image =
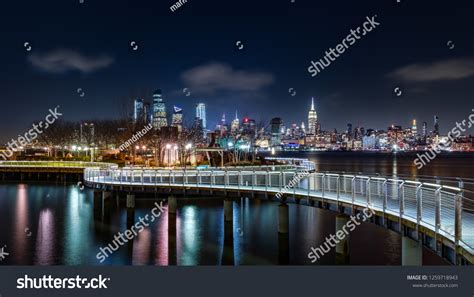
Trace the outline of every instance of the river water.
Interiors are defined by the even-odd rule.
[[[336,223],[336,213],[303,205],[289,204],[290,227],[288,236],[278,235],[278,203],[253,199],[246,197],[236,198],[233,203],[234,219],[233,224],[225,224],[223,218],[223,199],[218,197],[190,197],[178,200],[178,209],[176,217],[169,217],[166,211],[132,240],[122,246],[101,264],[96,256],[100,249],[111,243],[116,233],[127,229],[127,212],[123,196],[117,204],[114,196],[109,217],[94,217],[92,190],[86,189],[81,192],[75,184],[3,183],[0,187],[0,248],[9,253],[0,263],[0,265],[282,265],[287,264],[296,265],[401,265],[401,239],[399,234],[370,223],[363,223],[349,234],[349,253],[343,263],[338,260],[333,249],[314,264],[306,257],[312,248],[324,243],[325,237],[335,233]],[[283,156],[306,157],[316,162],[318,170],[375,173],[392,176],[397,174],[473,177],[474,158],[463,155],[441,156],[419,172],[413,170],[413,157],[373,154],[298,153]],[[135,220],[150,213],[156,202],[160,202],[164,197],[137,197]],[[423,265],[438,265],[447,263],[428,250],[423,250]]]

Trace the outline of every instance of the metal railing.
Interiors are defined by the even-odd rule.
[[[125,169],[111,168],[107,169],[85,168],[84,179],[90,183],[122,185],[135,185],[161,187],[171,186],[176,187],[247,190],[267,192],[269,194],[276,194],[283,191],[284,196],[305,196],[309,199],[316,199],[338,201],[365,207],[370,207],[384,214],[390,214],[428,228],[451,241],[462,246],[471,253],[474,253],[474,200],[464,197],[464,192],[462,188],[445,185],[415,181],[356,175],[321,173],[313,173],[302,176],[300,171],[240,170],[169,170]],[[286,186],[293,180],[295,184],[291,189]]]
[[[103,169],[112,168],[119,168],[116,164],[111,163],[93,162],[71,161],[0,161],[0,167],[38,167],[61,168],[105,168]]]

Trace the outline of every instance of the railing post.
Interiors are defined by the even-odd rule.
[[[227,167],[224,172],[224,188],[227,189],[228,185],[228,174]]]
[[[464,188],[464,183],[462,179],[458,177],[458,186],[460,189],[460,191],[456,197],[455,206],[455,240],[456,244],[460,244],[459,243],[462,239],[462,210],[463,206]]]
[[[383,183],[383,211],[384,215],[385,215],[387,207],[388,201],[388,181],[386,178]]]
[[[295,201],[296,197],[296,190],[297,186],[295,185],[293,185],[293,198]],[[295,179],[296,175],[296,171],[295,171],[293,176],[292,179],[293,181],[297,180]]]
[[[404,206],[405,208],[404,201],[404,187],[405,181],[402,181],[398,187],[398,193],[399,205],[399,209],[400,219],[404,213]]]
[[[307,177],[308,182],[308,186],[307,189],[308,187],[307,195],[308,203],[310,200],[310,187],[311,189],[310,185],[311,175],[310,173]]]
[[[170,168],[169,173],[169,186],[171,190],[171,179],[172,171]]]
[[[456,245],[459,245],[459,243],[462,239],[462,211],[463,197],[461,194],[457,194],[455,197],[455,235],[454,233],[455,241]]]
[[[323,173],[322,178],[322,198],[326,197],[325,196],[325,179],[326,175],[327,174]]]
[[[255,182],[256,178],[255,175],[255,171],[254,169],[251,177],[252,183],[252,193],[253,193],[255,186]]]
[[[238,173],[238,193],[240,197],[240,187],[242,180],[242,170],[239,170]]]
[[[280,193],[282,191],[283,179],[283,173],[281,170],[279,173],[279,189]]]
[[[338,175],[337,178],[337,200],[339,203],[340,193],[340,175]]]
[[[356,178],[354,175],[352,178],[351,187],[352,203],[353,206],[355,203],[355,190]]]
[[[268,186],[269,178],[269,173],[268,169],[267,169],[265,177],[265,194],[267,195]]]
[[[441,227],[441,192],[442,186],[439,186],[436,191],[435,194],[435,221],[436,235],[438,235],[440,227]]]
[[[366,183],[366,190],[367,206],[370,206],[371,204],[371,177],[369,177]]]
[[[418,228],[420,223],[422,220],[422,184],[420,183],[421,184],[417,186],[416,191],[416,201],[417,219],[417,228]]]
[[[405,204],[404,203],[404,187],[405,181],[402,181],[398,188],[399,209],[399,230],[401,233],[403,229],[402,226],[402,216],[403,218]]]

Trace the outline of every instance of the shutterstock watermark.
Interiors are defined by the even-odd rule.
[[[278,199],[282,199],[281,198],[285,193],[289,193],[289,190],[299,183],[299,181],[310,174],[308,170],[305,170],[298,172],[290,181],[283,189],[274,196]]]
[[[23,276],[25,277],[17,278],[17,289],[108,289],[107,284],[110,280],[110,278],[106,278],[100,275],[96,278],[83,278],[78,275],[74,278],[70,278],[52,277],[51,275],[39,277],[30,277],[27,275]]]
[[[114,240],[106,246],[100,248],[100,252],[95,256],[102,264],[105,260],[122,246],[130,240],[132,240],[141,232],[153,222],[163,213],[166,208],[163,205],[163,201],[161,201],[159,205],[156,201],[155,206],[151,211],[151,215],[147,213],[144,218],[140,216],[138,221],[129,229],[125,230],[123,233],[119,231],[115,236],[114,234]]]
[[[142,137],[149,132],[152,128],[152,124],[150,122],[150,124],[146,126],[140,131],[133,135],[132,138],[128,139],[126,142],[119,146],[119,150],[122,151],[124,150],[135,143],[136,142]]]
[[[467,120],[465,119],[460,123],[456,121],[456,127],[451,129],[447,136],[448,138],[447,142],[440,142],[430,149],[422,154],[417,154],[417,158],[414,160],[414,164],[417,166],[417,170],[422,168],[436,158],[438,154],[445,150],[453,144],[460,136],[474,125],[474,109],[471,109],[473,113],[469,115]]]
[[[49,109],[49,113],[45,117],[45,122],[41,121],[38,124],[34,123],[31,129],[22,135],[18,135],[18,139],[11,139],[11,141],[7,143],[6,152],[0,153],[0,157],[1,157],[5,160],[13,156],[13,152],[23,147],[32,143],[38,136],[38,135],[43,133],[45,129],[46,129],[58,119],[62,114],[57,111],[59,107],[58,105],[54,110]]]
[[[364,209],[363,208],[362,213],[357,213],[355,216],[351,215],[347,223],[343,225],[341,229],[336,231],[336,234],[331,234],[330,236],[325,238],[325,242],[318,247],[311,247],[311,251],[308,256],[312,263],[314,263],[326,254],[333,248],[347,237],[349,233],[355,230],[357,226],[371,218],[375,213],[371,207],[368,207]]]
[[[380,25],[380,23],[376,22],[375,19],[378,16],[376,15],[372,17],[366,17],[367,21],[362,24],[362,29],[360,26],[355,29],[350,30],[351,33],[344,38],[340,43],[336,45],[335,49],[329,48],[325,53],[325,57],[316,61],[311,61],[311,65],[308,69],[308,72],[312,74],[312,77],[314,77],[323,70],[327,67],[341,55],[351,46],[355,44],[363,36],[364,36]],[[326,63],[322,60],[324,59]]]

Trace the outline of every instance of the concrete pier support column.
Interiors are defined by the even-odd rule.
[[[177,265],[177,237],[176,218],[176,213],[174,213],[168,212],[168,265]],[[168,208],[169,210],[169,205]]]
[[[100,217],[102,213],[102,192],[100,191],[94,191],[93,205],[94,213],[94,218],[100,218]]]
[[[135,195],[133,194],[127,194],[126,201],[126,205],[127,209],[134,209],[135,207]]]
[[[349,216],[341,214],[336,215],[336,220],[335,233],[338,241],[339,241],[336,245],[336,259],[335,263],[338,265],[348,265],[350,260],[349,255],[349,235],[347,234],[348,228],[344,227],[348,222],[350,220]]]
[[[278,237],[278,264],[281,265],[290,265],[289,260],[290,256],[289,249],[289,235],[288,233],[284,234],[279,232]]]
[[[406,236],[402,236],[402,266],[421,266],[422,264],[422,244]]]
[[[284,203],[280,203],[278,207],[278,233],[283,234],[288,234],[289,230],[289,209],[288,205]]]
[[[227,198],[224,202],[224,238],[222,258],[222,265],[235,265],[234,254],[234,235],[233,212],[233,201]]]
[[[133,194],[127,194],[126,200],[127,214],[127,228],[131,228],[135,223],[135,195]]]
[[[233,220],[233,201],[229,199],[225,199],[224,202],[224,218],[225,222],[232,222]]]
[[[175,214],[176,214],[177,208],[177,201],[176,197],[172,196],[169,196],[168,199],[168,213]]]
[[[108,191],[103,191],[102,194],[102,209],[101,214],[104,221],[109,221],[111,216],[112,195],[112,192]]]

